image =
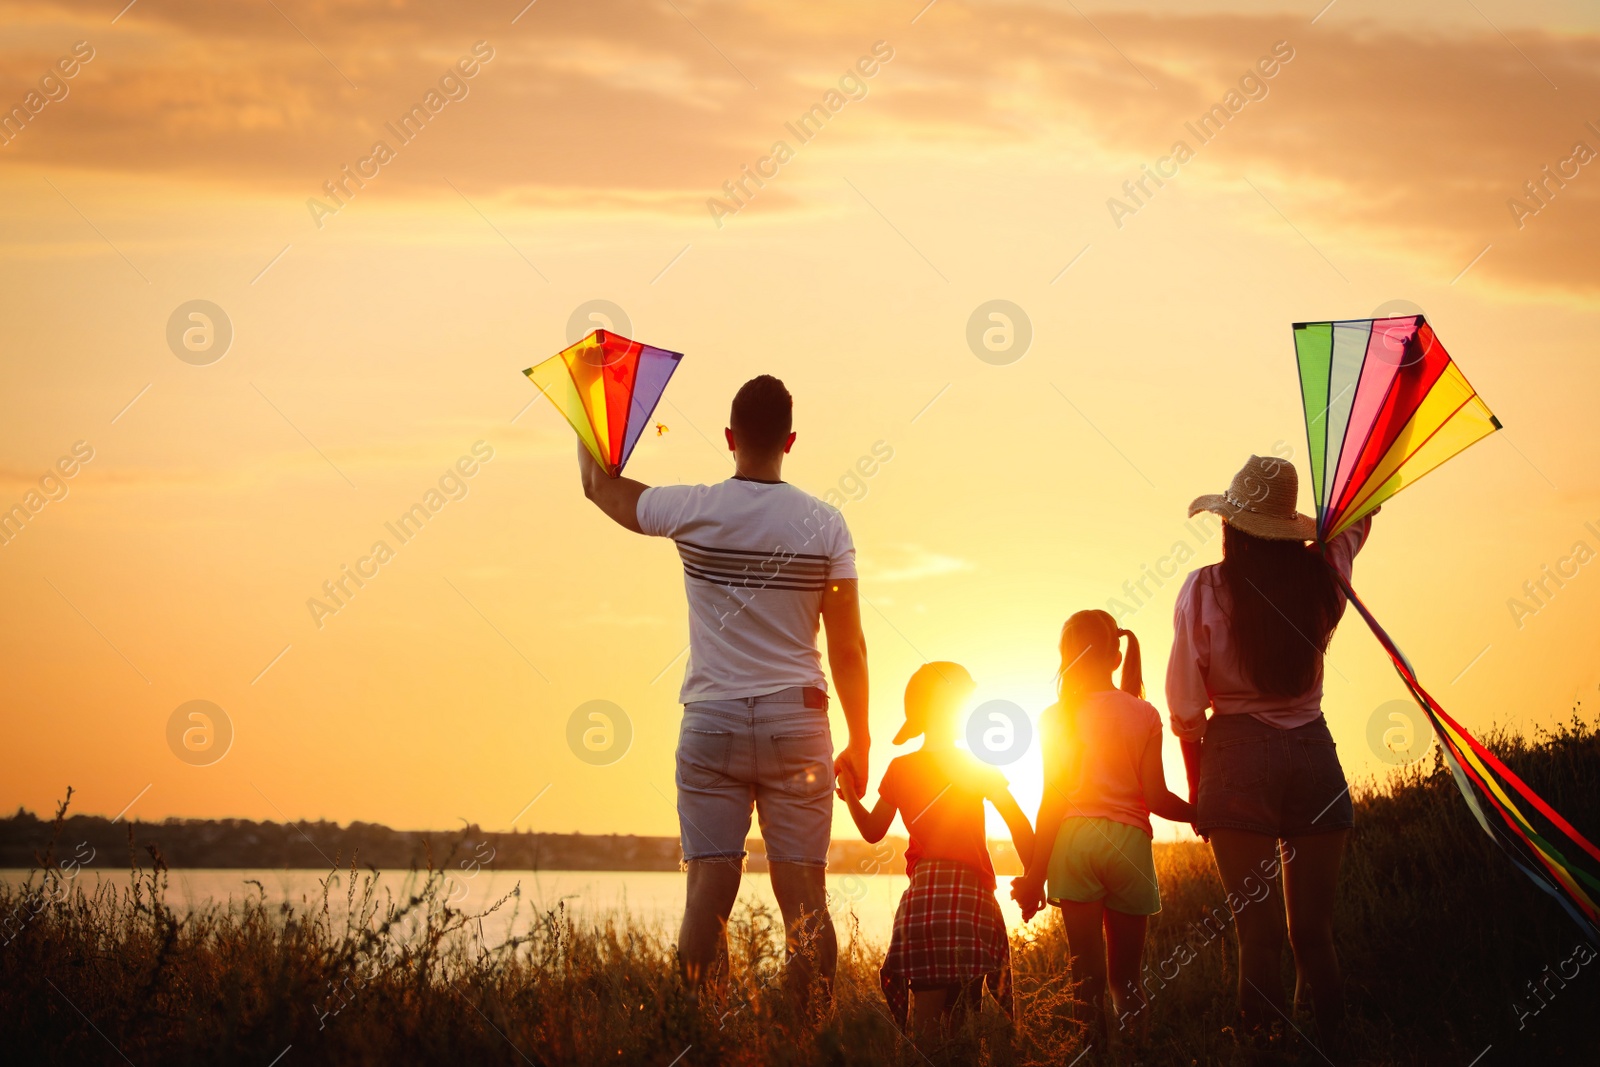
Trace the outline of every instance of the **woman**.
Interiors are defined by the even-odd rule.
[[[1323,1042],[1338,1043],[1343,1015],[1342,983],[1333,937],[1335,886],[1353,815],[1348,789],[1321,707],[1324,654],[1346,603],[1332,570],[1349,579],[1353,558],[1368,537],[1370,516],[1320,548],[1312,544],[1316,523],[1295,510],[1299,482],[1294,467],[1284,460],[1252,456],[1225,494],[1199,497],[1188,512],[1210,511],[1224,520],[1223,562],[1190,573],[1177,599],[1167,695],[1173,730],[1182,741],[1196,811],[1195,830],[1209,839],[1234,917],[1239,946],[1239,1007],[1245,1031],[1257,1031],[1288,1021],[1280,975],[1285,923],[1297,968],[1296,1006],[1309,997]],[[1282,869],[1282,901],[1275,876]]]

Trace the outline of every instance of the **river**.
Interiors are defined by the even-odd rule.
[[[483,935],[490,945],[525,931],[536,915],[561,907],[579,925],[593,925],[624,918],[671,943],[674,939],[684,903],[685,875],[678,872],[542,871],[485,869],[451,871],[442,894],[461,910],[475,913],[516,888],[520,894],[483,922]],[[179,914],[209,905],[235,906],[246,897],[262,893],[271,907],[286,902],[302,912],[322,907],[324,870],[176,869],[168,872],[167,905]],[[887,946],[896,905],[909,880],[902,874],[828,875],[830,909],[843,939],[856,923],[861,937],[868,943]],[[759,903],[778,913],[768,877],[763,873],[746,873],[734,917],[746,906]],[[420,876],[410,872],[385,872],[379,876],[380,900],[385,889],[402,901],[420,885]],[[91,893],[103,879],[124,890],[129,884],[129,871],[99,871],[85,867],[78,876]],[[349,871],[332,872],[328,897],[331,914],[343,918]],[[1010,929],[1022,926],[1020,913],[1008,896],[1009,878],[1002,877],[997,895]],[[27,878],[27,870],[2,870],[0,878],[13,884]]]

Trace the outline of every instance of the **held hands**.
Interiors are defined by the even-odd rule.
[[[1043,879],[1026,874],[1012,879],[1011,896],[1021,910],[1024,921],[1030,921],[1046,904],[1043,888]]]
[[[868,746],[851,741],[833,762],[836,776],[836,792],[842,800],[859,802],[864,795],[868,771]]]

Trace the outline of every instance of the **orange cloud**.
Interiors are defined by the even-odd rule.
[[[744,2],[534,5],[508,0],[492,12],[378,0],[228,6],[178,0],[135,7],[113,27],[62,3],[0,4],[8,20],[28,28],[3,55],[8,71],[43,72],[79,38],[92,42],[98,58],[4,151],[14,163],[176,176],[310,198],[385,142],[398,156],[376,179],[387,187],[451,196],[443,183],[535,204],[704,219],[707,199],[759,158],[880,39],[895,55],[826,132],[830,150],[946,147],[953,153],[976,141],[1064,150],[1107,171],[1107,194],[1164,154],[1280,40],[1294,55],[1182,179],[1242,189],[1248,177],[1285,212],[1335,247],[1366,246],[1414,258],[1449,276],[1491,244],[1477,271],[1515,285],[1592,292],[1600,285],[1600,262],[1572,237],[1600,223],[1600,176],[1582,168],[1534,206],[1523,188],[1584,144],[1600,150],[1600,106],[1585,114],[1582,101],[1600,99],[1600,37],[1546,33],[1437,33],[1219,14],[1093,16],[1029,5],[939,6],[913,24],[853,5],[827,3],[790,9]],[[411,143],[398,143],[387,127],[423,99],[480,40],[493,55]],[[762,195],[763,213],[804,206],[792,188]],[[1519,218],[1509,199],[1540,208]]]

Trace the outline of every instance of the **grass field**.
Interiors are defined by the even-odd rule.
[[[1014,942],[1019,1011],[1014,1026],[990,1008],[942,1048],[912,1047],[887,1016],[876,975],[883,932],[840,931],[841,958],[833,1005],[813,1027],[798,1023],[781,994],[779,924],[771,913],[740,909],[731,930],[733,975],[725,1002],[697,1005],[676,977],[672,944],[621,922],[595,932],[575,930],[560,910],[541,914],[526,937],[501,945],[483,944],[476,917],[448,907],[440,875],[409,899],[392,899],[363,874],[345,880],[343,907],[297,909],[264,901],[177,915],[164,904],[161,858],[130,842],[135,888],[87,891],[69,876],[71,857],[46,855],[27,886],[0,888],[0,1044],[13,1062],[173,1064],[433,1063],[572,1064],[1051,1063],[1136,1062],[1156,1064],[1323,1063],[1307,1019],[1292,1020],[1283,1050],[1247,1053],[1231,1036],[1235,951],[1221,889],[1205,845],[1176,843],[1156,851],[1165,909],[1153,921],[1145,961],[1151,966],[1151,1028],[1140,1044],[1088,1049],[1074,1016],[1065,940],[1053,923]],[[1380,782],[1356,785],[1356,829],[1342,883],[1337,935],[1348,984],[1353,1063],[1459,1064],[1592,1062],[1600,1034],[1600,969],[1570,918],[1522,877],[1477,828],[1445,768],[1432,755]],[[1530,738],[1498,733],[1485,742],[1583,832],[1600,837],[1600,735],[1575,712],[1569,726]],[[495,908],[526,907],[514,894]]]

